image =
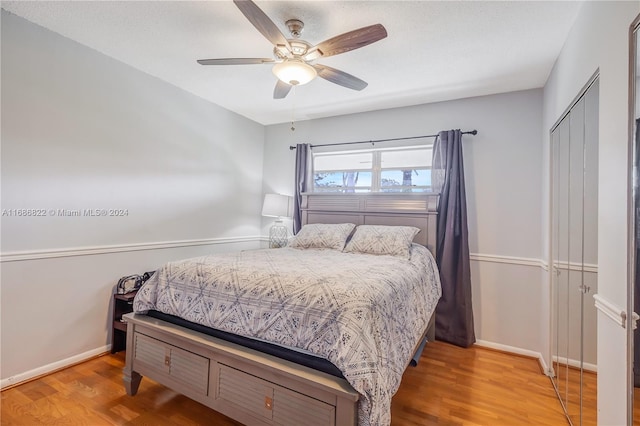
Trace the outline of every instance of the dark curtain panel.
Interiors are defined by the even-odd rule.
[[[436,250],[436,261],[439,268],[442,287],[442,296],[436,308],[436,338],[466,348],[475,342],[474,324],[472,306],[466,199],[463,162],[462,135],[460,130],[441,131],[433,144],[432,183],[435,192],[439,192],[437,243]]]
[[[294,220],[294,235],[298,233],[302,226],[301,213],[302,193],[307,191],[308,167],[309,155],[310,149],[309,144],[296,144],[296,151],[295,174],[294,206],[293,218]]]

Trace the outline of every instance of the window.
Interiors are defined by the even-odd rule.
[[[381,149],[373,149],[354,151],[313,153],[313,192],[353,193],[380,192],[431,192],[431,172],[432,146],[420,147]]]

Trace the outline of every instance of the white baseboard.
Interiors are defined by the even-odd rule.
[[[27,381],[37,377],[45,375],[87,360],[96,356],[111,351],[111,345],[106,345],[68,358],[28,371],[0,380],[0,389]],[[477,340],[475,344],[478,346],[529,357],[537,359],[543,372],[547,373],[548,367],[541,353],[534,351],[497,343],[481,340]],[[583,366],[586,370],[596,372],[598,366],[584,362]],[[568,364],[574,367],[579,367],[579,362],[574,360],[568,360]]]
[[[0,380],[0,389],[22,383],[37,377],[45,375],[82,362],[110,351],[112,346],[109,344],[65,359],[28,371]]]
[[[521,355],[537,359],[542,370],[546,375],[549,370],[545,360],[541,353],[534,351],[511,346],[501,344],[482,340],[477,340],[475,344],[479,346],[502,351],[505,352]]]
[[[476,345],[505,352],[521,355],[538,359],[539,364],[542,370],[546,374],[550,371],[548,366],[541,353],[530,350],[515,347],[492,342],[480,340],[476,341]],[[575,368],[580,368],[581,364],[580,361],[571,359],[561,359],[561,362]],[[584,370],[597,373],[597,365],[589,363],[583,362],[582,366]],[[554,356],[553,358],[553,362],[557,361],[558,357]]]
[[[553,357],[553,362],[559,362],[563,364],[567,364],[571,367],[578,369],[580,368],[581,364],[579,360],[570,359],[554,356]],[[597,365],[589,363],[583,362],[582,367],[584,370],[592,372],[597,373]]]

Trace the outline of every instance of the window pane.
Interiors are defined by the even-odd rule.
[[[431,188],[431,174],[432,146],[417,146],[412,148],[388,150],[369,149],[361,151],[313,153],[313,170],[314,176],[313,191],[341,193],[349,192],[354,193],[377,191],[384,192],[429,192]]]
[[[420,186],[427,187],[431,186],[431,173],[429,169],[408,169],[404,170],[383,170],[381,173],[381,188],[398,187],[402,186],[405,187]]]
[[[372,172],[330,172],[320,173],[316,172],[314,175],[314,190],[319,191],[353,192],[354,189],[364,189],[367,193],[371,186]],[[344,190],[352,190],[350,191],[342,191]],[[358,190],[357,192],[362,192]]]
[[[372,152],[366,152],[364,153],[344,154],[322,155],[318,155],[314,156],[314,172],[341,170],[364,170],[372,168]]]
[[[394,151],[381,151],[381,168],[409,168],[430,167],[432,162],[432,147],[427,148],[423,148]]]

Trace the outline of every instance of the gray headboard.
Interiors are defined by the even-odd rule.
[[[303,224],[312,223],[347,223],[375,225],[396,225],[414,226],[420,228],[421,232],[414,238],[414,242],[426,246],[435,256],[437,221],[437,205],[439,198],[439,194],[399,193],[385,193],[365,194],[303,193],[301,211]]]

